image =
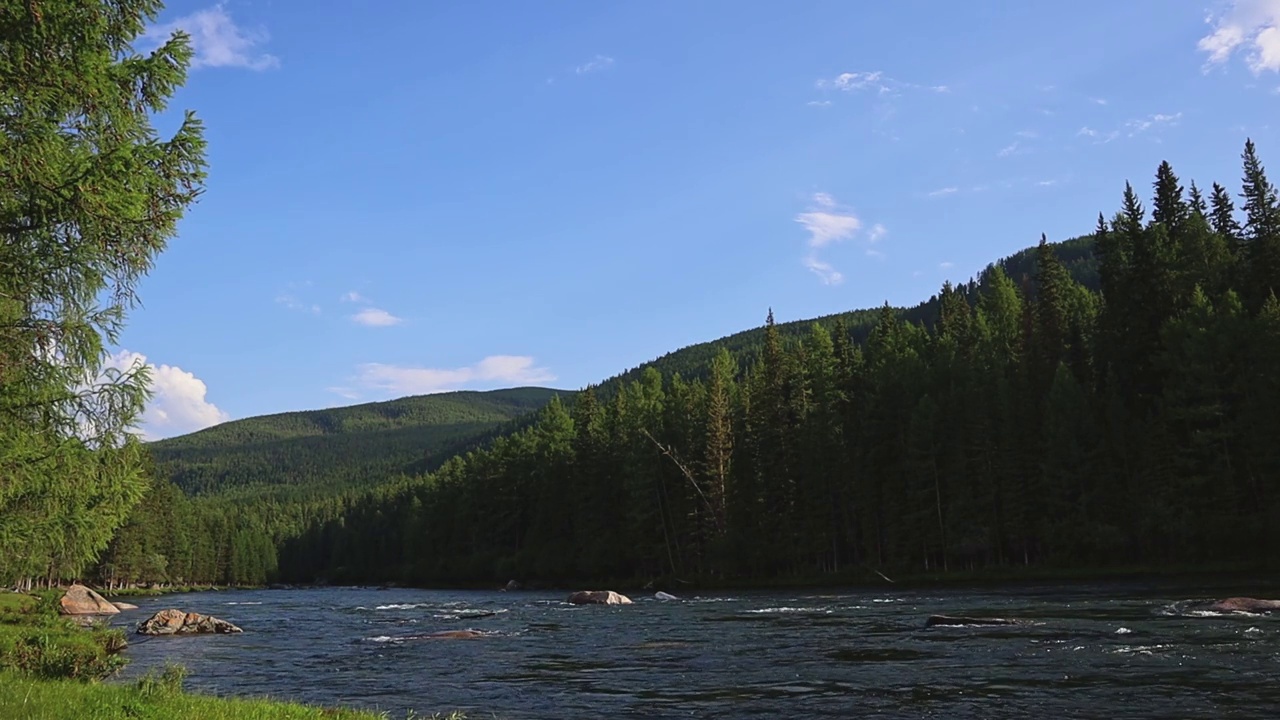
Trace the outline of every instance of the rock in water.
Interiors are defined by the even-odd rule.
[[[507,584],[504,588],[504,591],[518,591],[523,589],[522,584],[512,578]]]
[[[1023,620],[1004,618],[932,615],[925,621],[925,627],[944,626],[964,626],[968,625],[987,626],[1006,626],[1023,624]]]
[[[576,605],[595,604],[618,605],[632,604],[631,600],[625,596],[613,591],[579,591],[571,594],[566,602]]]
[[[70,586],[60,601],[60,613],[70,615],[106,615],[120,613],[119,609],[96,592],[83,585],[77,583]]]
[[[1234,597],[1217,601],[1209,606],[1208,609],[1215,612],[1237,612],[1260,613],[1280,610],[1280,600],[1269,600],[1241,597]]]
[[[124,602],[113,602],[112,604],[120,611],[134,610],[138,609],[138,606],[130,603]]]
[[[229,622],[210,616],[193,613],[187,613],[177,609],[167,609],[159,612],[140,624],[137,630],[137,634],[148,635],[204,634],[241,633],[242,629]]]
[[[660,591],[655,594],[655,598],[659,600],[668,601],[677,600],[677,597],[668,593]]]

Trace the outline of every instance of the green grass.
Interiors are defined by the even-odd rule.
[[[390,715],[365,711],[321,708],[264,699],[239,699],[187,694],[180,688],[186,672],[175,665],[130,684],[100,682],[123,666],[124,633],[97,623],[85,628],[58,614],[59,591],[27,595],[0,591],[0,718],[7,720],[62,720],[73,717],[88,720],[270,720],[387,720]],[[445,716],[424,716],[410,713],[408,719]],[[463,715],[447,715],[448,720],[462,720]]]

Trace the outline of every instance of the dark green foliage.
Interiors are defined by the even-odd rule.
[[[183,83],[193,50],[180,32],[145,58],[130,47],[162,7],[158,0],[119,0],[115,2],[0,0],[0,583],[29,585],[33,579],[73,578],[94,560],[146,489],[142,451],[128,433],[145,405],[147,376],[144,368],[106,368],[106,348],[117,340],[127,313],[137,302],[135,290],[202,189],[205,164],[201,123],[189,112],[171,137],[162,139],[151,122]]]
[[[1089,238],[1038,247],[989,268],[978,281],[943,290],[926,304],[905,311],[891,307],[781,326],[769,316],[763,328],[672,354],[584,393],[572,413],[553,402],[527,427],[444,464],[438,471],[344,501],[342,514],[329,516],[280,546],[281,575],[298,580],[446,582],[595,579],[808,577],[880,569],[942,571],[1006,566],[1251,561],[1278,548],[1270,530],[1280,519],[1280,454],[1274,441],[1280,390],[1280,301],[1268,293],[1251,313],[1235,289],[1257,287],[1256,254],[1236,259],[1230,203],[1216,185],[1211,210],[1195,190],[1188,202],[1171,166],[1159,170],[1151,219],[1129,186],[1120,213]],[[1249,243],[1265,236],[1259,219],[1246,225]]]
[[[482,441],[509,422],[545,405],[558,391],[540,388],[520,388],[487,392],[452,392],[337,408],[262,416],[225,423],[196,433],[148,444],[160,475],[192,494],[218,493],[252,497],[292,497],[311,500],[321,494],[358,486],[376,484],[400,474],[417,474],[434,470],[443,460]]]

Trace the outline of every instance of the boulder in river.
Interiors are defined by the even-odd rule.
[[[513,579],[508,582],[504,588],[504,591],[518,591],[523,589],[522,584],[517,581]]]
[[[1007,626],[1024,624],[1025,621],[1018,619],[990,617],[951,616],[947,615],[931,615],[926,620],[925,627],[944,626]]]
[[[116,614],[120,612],[118,608],[93,590],[83,585],[77,583],[70,586],[60,600],[60,613],[68,615],[105,615]]]
[[[116,601],[111,603],[120,611],[134,610],[138,609],[138,606],[127,602]]]
[[[625,596],[613,591],[579,591],[571,594],[568,598],[567,602],[576,605],[595,604],[618,605],[632,604],[631,600]]]
[[[1280,610],[1280,600],[1270,600],[1241,597],[1233,597],[1213,602],[1207,609],[1214,612],[1237,612],[1260,613]]]
[[[242,629],[229,622],[210,616],[193,613],[187,613],[177,609],[167,609],[159,612],[140,624],[137,630],[138,635],[206,634],[241,633]]]
[[[660,591],[654,594],[655,599],[665,601],[670,601],[677,600],[677,597],[668,593]]]

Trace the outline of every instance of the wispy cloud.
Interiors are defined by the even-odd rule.
[[[1230,0],[1225,11],[1208,17],[1206,21],[1213,27],[1212,32],[1198,40],[1198,50],[1208,54],[1207,66],[1224,63],[1239,50],[1246,50],[1245,61],[1250,70],[1256,75],[1265,71],[1280,72],[1280,0]]]
[[[150,362],[146,355],[123,349],[107,357],[106,366],[125,372],[144,365],[149,368],[151,396],[146,403],[139,427],[144,440],[154,440],[192,432],[230,420],[230,416],[207,399],[208,388],[204,382],[193,374],[179,367]]]
[[[352,290],[345,293],[340,297],[340,301],[359,304],[367,306],[349,316],[351,320],[359,324],[370,327],[386,327],[400,324],[403,319],[383,309],[372,306],[372,301],[367,297],[356,291]]]
[[[158,47],[168,40],[176,30],[183,30],[190,35],[194,54],[191,65],[192,69],[227,67],[260,71],[280,67],[279,57],[260,51],[270,37],[264,28],[245,28],[238,26],[220,2],[211,7],[147,29],[140,38],[142,46]]]
[[[1102,106],[1106,106],[1108,104],[1108,100],[1104,98],[1095,97],[1090,99],[1090,101],[1095,104]]]
[[[807,106],[816,107],[828,107],[832,104],[830,100],[824,100],[818,101],[810,101],[806,103]]]
[[[534,358],[529,356],[496,355],[487,357],[474,365],[458,368],[435,368],[374,363],[358,365],[352,384],[358,388],[372,392],[395,396],[439,393],[478,385],[493,386],[528,385],[552,382],[557,378],[549,369],[536,366]],[[338,387],[329,389],[345,397],[357,393],[352,387]]]
[[[1015,141],[1010,144],[1002,148],[996,153],[998,157],[1008,157],[1018,152],[1021,146],[1020,141]]]
[[[402,318],[398,317],[383,309],[372,307],[368,307],[362,309],[350,317],[356,323],[370,327],[384,327],[396,325],[402,322]]]
[[[822,283],[828,285],[839,285],[843,280],[843,275],[832,267],[829,263],[820,260],[812,254],[803,259],[803,265],[820,278]]]
[[[946,270],[952,268],[954,265],[954,263],[950,261],[944,261],[939,264],[939,268]]]
[[[802,259],[803,265],[812,272],[826,285],[837,285],[843,281],[843,275],[828,262],[819,257],[819,251],[833,244],[840,243],[854,238],[863,226],[861,219],[849,208],[841,206],[832,195],[818,191],[811,196],[811,208],[794,216],[794,221],[803,226],[809,234],[807,244],[810,250]],[[881,224],[875,223],[867,236],[868,242],[877,242],[887,234],[887,229]]]
[[[1036,182],[1036,186],[1041,187],[1050,187],[1058,184],[1059,181],[1055,179],[1048,179],[1046,180],[1041,180]]]
[[[948,186],[931,191],[927,193],[928,197],[934,198],[943,197],[955,194],[959,192],[959,188],[954,186]]]
[[[1171,114],[1154,114],[1143,118],[1131,120],[1125,123],[1125,127],[1129,132],[1130,137],[1146,132],[1154,127],[1161,126],[1176,125],[1181,118],[1182,112]]]
[[[814,82],[817,90],[852,93],[865,92],[873,93],[877,97],[895,96],[901,92],[909,90],[929,92],[939,94],[951,93],[951,87],[942,84],[926,85],[899,80],[887,75],[881,70],[869,71],[843,72],[832,78],[822,78]],[[808,103],[813,105],[819,102]]]
[[[597,54],[596,56],[587,62],[577,66],[575,69],[575,74],[585,74],[603,71],[613,66],[615,60],[611,57]]]
[[[282,292],[275,297],[275,302],[291,310],[303,312],[309,312],[313,314],[321,314],[321,308],[318,304],[308,303],[304,302],[291,292]]]

